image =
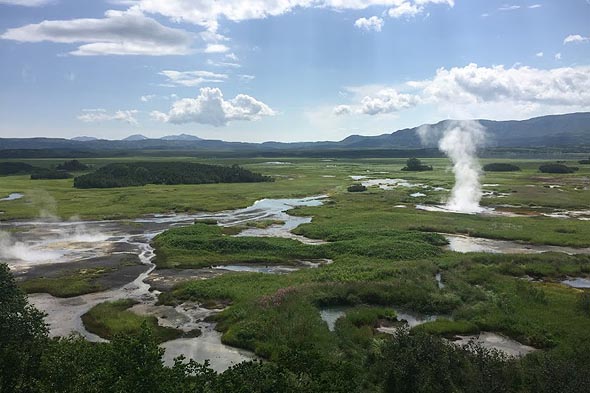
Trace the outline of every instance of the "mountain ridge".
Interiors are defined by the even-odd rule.
[[[183,150],[187,149],[225,151],[241,150],[282,151],[310,149],[417,149],[435,147],[436,143],[424,146],[416,132],[422,125],[373,136],[351,135],[339,141],[297,142],[267,142],[259,143],[239,142],[205,139],[186,134],[170,135],[157,139],[151,139],[139,134],[132,135],[122,140],[109,140],[88,138],[91,140],[55,138],[0,138],[0,150],[37,149],[92,150],[158,149]],[[482,119],[477,120],[486,128],[488,136],[486,147],[555,147],[590,146],[590,111],[557,115],[549,115],[523,120],[513,120],[501,121]],[[433,124],[427,125],[439,133],[454,120],[446,119]]]

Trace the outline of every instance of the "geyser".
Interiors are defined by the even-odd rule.
[[[452,190],[450,199],[446,203],[445,209],[462,213],[477,213],[485,210],[480,205],[482,194],[480,182],[481,168],[477,156],[477,151],[485,142],[485,129],[478,121],[451,121],[446,123],[443,129],[427,126],[419,128],[418,133],[423,143],[426,144],[434,138],[438,139],[438,148],[447,155],[453,164],[452,170],[455,176],[455,184]]]

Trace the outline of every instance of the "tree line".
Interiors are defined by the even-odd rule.
[[[274,180],[270,177],[253,172],[236,165],[230,166],[232,167],[184,162],[134,162],[130,163],[113,163],[100,168],[94,172],[74,178],[74,188],[110,188],[136,186],[143,186],[147,184],[164,184],[168,185],[179,184],[200,184],[223,183],[256,182],[268,182]]]

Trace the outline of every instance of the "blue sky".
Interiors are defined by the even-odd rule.
[[[391,0],[259,0],[255,2],[232,0],[0,0],[0,137],[70,137],[88,135],[115,140],[137,132],[150,137],[187,133],[205,138],[238,141],[266,141],[339,140],[351,134],[374,135],[448,118],[522,119],[540,115],[590,110],[590,0],[543,1]]]

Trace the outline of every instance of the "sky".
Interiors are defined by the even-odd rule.
[[[0,137],[73,137],[85,135],[116,140],[136,133],[152,138],[184,133],[210,139],[247,142],[340,140],[352,134],[377,135],[450,118],[523,119],[550,114],[590,111],[590,0],[541,0],[519,1],[467,0],[0,0]]]

